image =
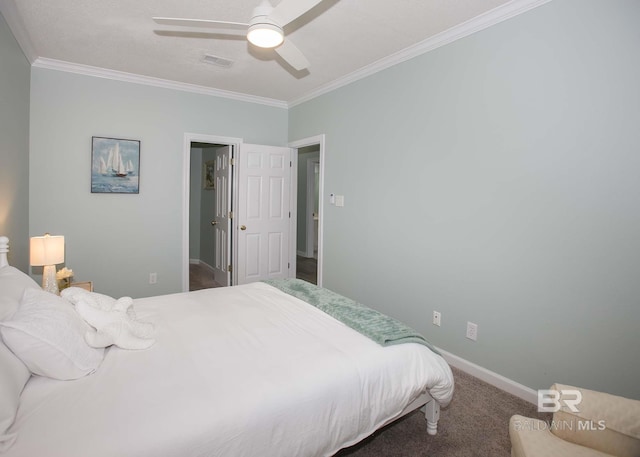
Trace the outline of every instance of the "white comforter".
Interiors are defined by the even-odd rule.
[[[384,348],[313,307],[264,283],[140,299],[133,304],[140,319],[156,324],[156,345],[144,351],[130,351],[111,347],[97,373],[75,381],[58,381],[34,376],[26,386],[12,431],[18,431],[18,440],[5,456],[117,457],[208,456],[240,457],[245,456],[330,456],[342,447],[356,443],[396,416],[427,387],[434,398],[446,405],[453,394],[453,377],[445,360],[419,344],[403,344]]]

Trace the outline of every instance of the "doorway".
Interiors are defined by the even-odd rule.
[[[191,142],[190,149],[189,217],[189,255],[188,282],[190,291],[232,285],[230,276],[232,231],[230,230],[231,186],[233,177],[231,171],[231,161],[233,154],[233,146],[215,143]]]
[[[297,220],[296,277],[317,285],[317,278],[319,204],[319,194],[320,144],[315,144],[298,149],[298,174],[297,187],[298,195]]]
[[[296,235],[296,240],[292,250],[296,253],[295,272],[296,277],[322,286],[323,276],[323,222],[324,212],[323,208],[324,180],[325,135],[323,134],[296,141],[288,145],[295,149],[294,161],[297,170],[295,174],[296,182],[295,202],[293,207],[296,212],[295,226],[291,229]]]
[[[205,149],[210,148],[216,150],[224,146],[232,148],[235,154],[242,143],[242,139],[238,138],[190,133],[185,133],[183,139],[182,206],[182,240],[181,244],[182,260],[182,292],[190,291],[190,271],[199,255],[197,250],[192,250],[192,240],[198,237],[200,228],[208,223],[210,231],[212,219],[207,217],[211,214],[203,215],[198,204],[194,207],[192,193],[208,193],[205,199],[214,198],[215,192],[204,189],[205,171],[202,158],[198,159],[192,160],[193,153],[191,145]],[[232,199],[237,192],[236,175],[235,170],[230,168],[230,178],[228,183],[230,204],[232,211],[236,203]],[[232,237],[232,230],[228,230],[228,235],[231,246],[229,253],[229,263],[233,261],[234,245],[235,241]],[[235,283],[232,273],[227,285]],[[208,281],[211,277],[213,272],[211,268],[207,274]],[[207,243],[213,243],[211,233]],[[202,245],[202,236],[199,241]]]

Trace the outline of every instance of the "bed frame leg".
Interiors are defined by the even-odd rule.
[[[0,236],[0,267],[8,266],[9,264],[8,263],[7,254],[9,251],[9,240],[8,238],[4,236]]]
[[[430,435],[436,435],[437,431],[437,424],[439,419],[440,413],[440,405],[433,399],[432,399],[424,405],[423,409],[427,423],[427,433]]]

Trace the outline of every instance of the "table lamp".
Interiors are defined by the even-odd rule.
[[[52,236],[48,233],[43,236],[30,237],[30,264],[33,266],[43,266],[43,279],[42,286],[44,290],[58,295],[58,287],[56,277],[56,264],[64,263],[64,236]]]

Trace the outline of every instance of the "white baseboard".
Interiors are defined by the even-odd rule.
[[[212,272],[214,272],[214,267],[213,267],[205,262],[204,263],[201,259],[199,262],[199,264],[202,266],[208,269]]]
[[[537,404],[537,391],[530,388],[480,366],[448,352],[440,348],[436,347],[443,357],[450,365],[463,371],[506,392],[514,395],[535,405]]]
[[[214,268],[205,262],[199,259],[189,259],[189,262],[190,264],[194,264],[202,266],[212,271],[213,273],[214,269]]]

